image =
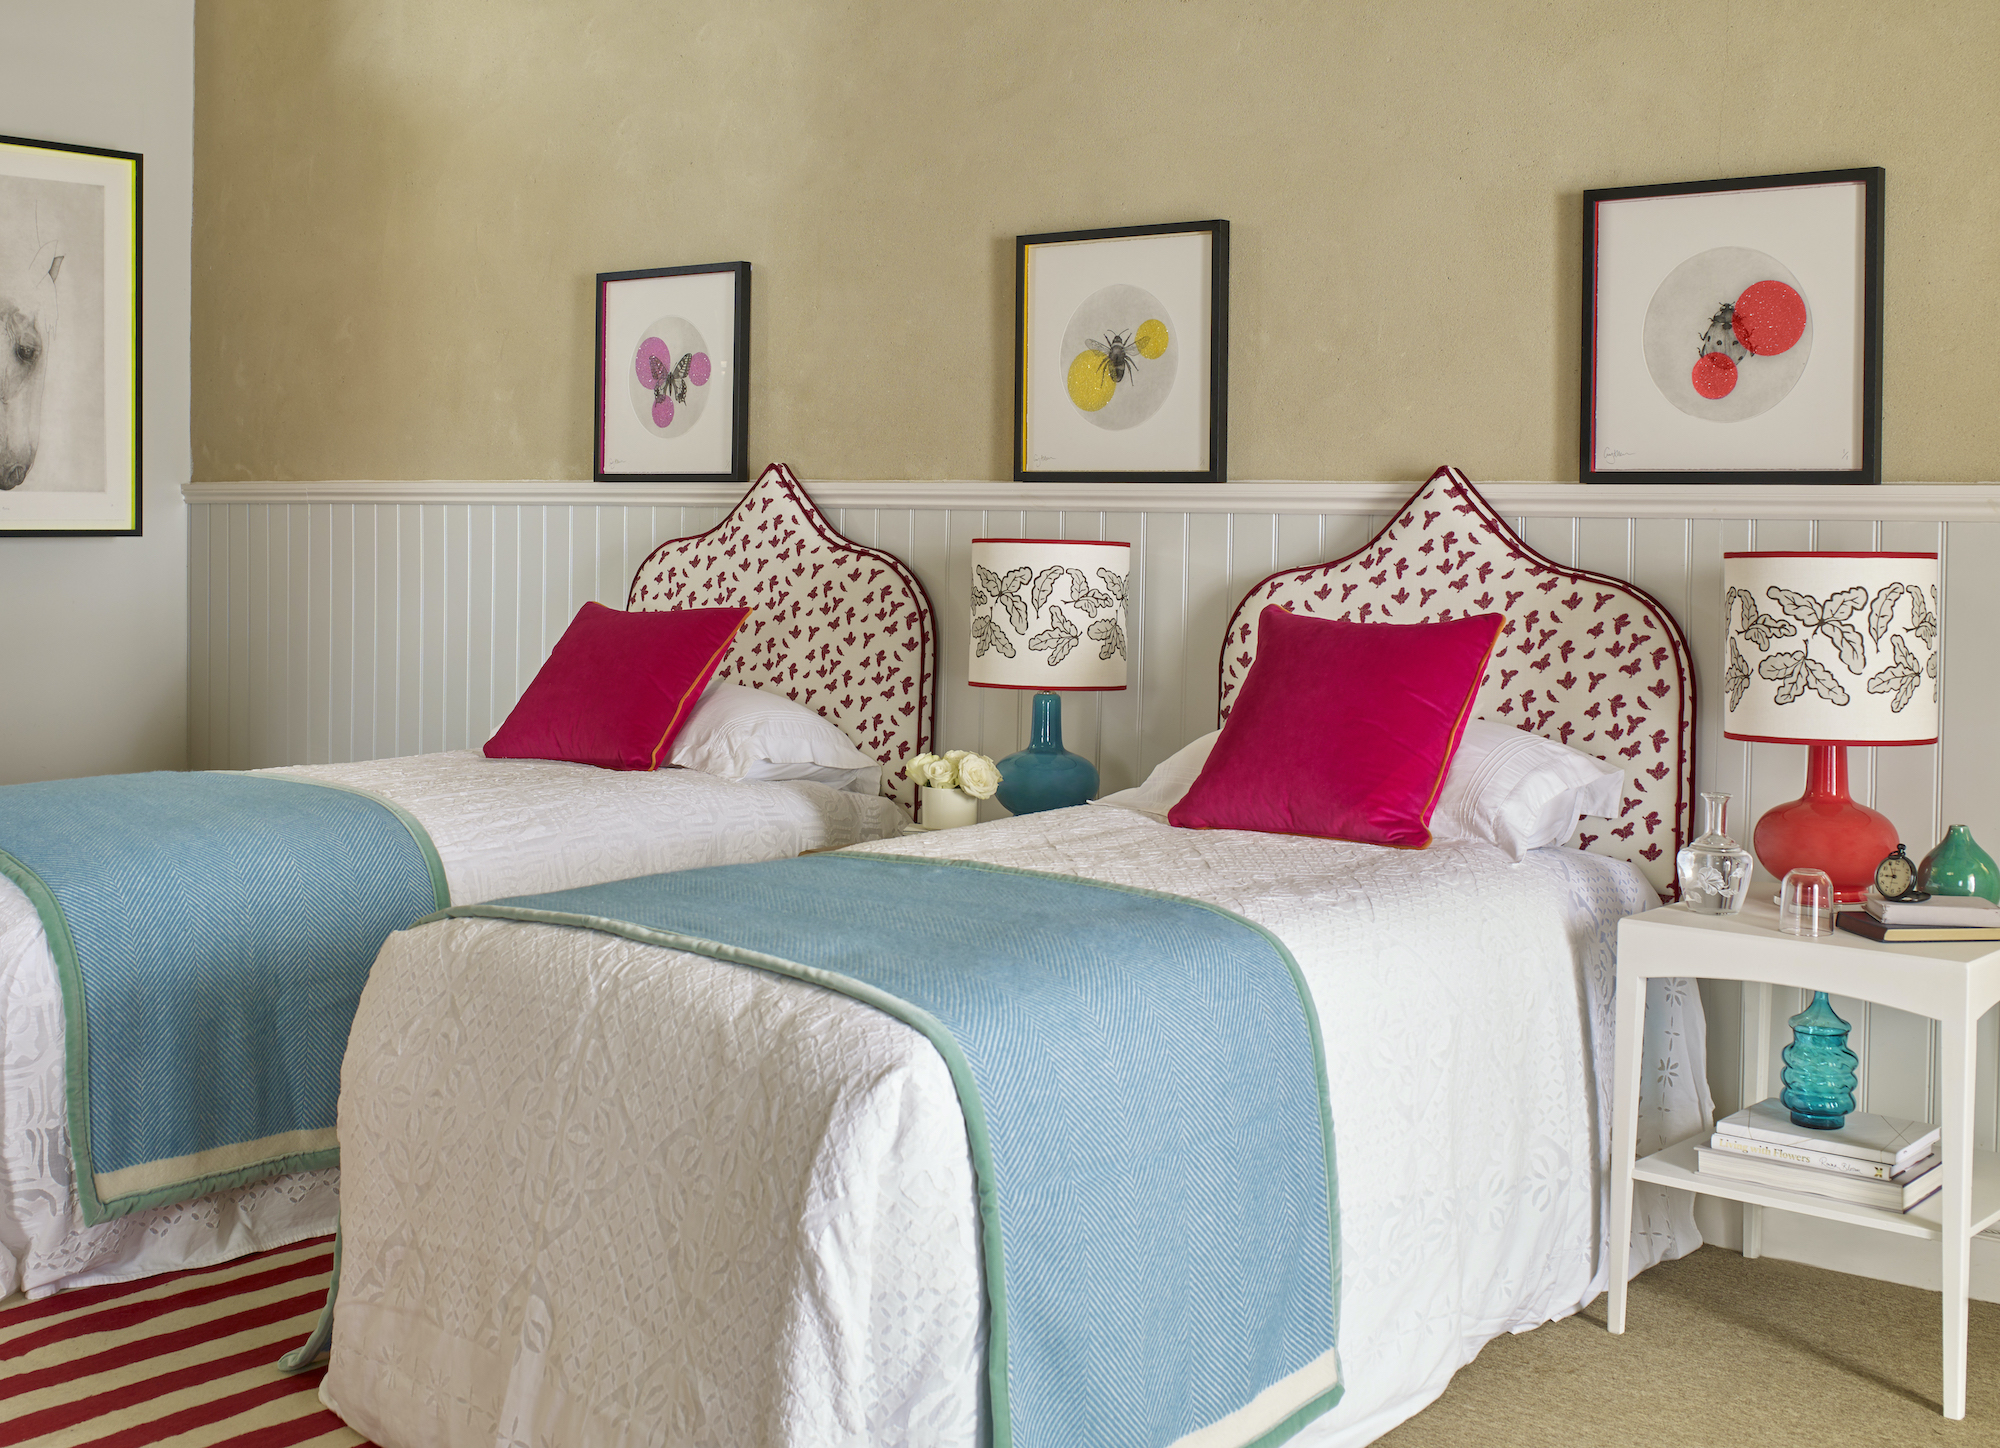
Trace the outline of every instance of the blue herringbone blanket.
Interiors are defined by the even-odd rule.
[[[1279,1442],[1338,1400],[1337,1253],[1332,1138],[1317,1020],[1296,963],[1269,932],[1227,912],[1184,899],[975,864],[847,853],[667,874],[444,912],[581,926],[782,973],[870,1003],[926,1033],[946,1060],[958,1089],[977,1175],[988,1299],[993,1441],[997,1448],[1161,1448],[1205,1428],[1213,1448]]]
[[[0,787],[0,871],[22,888],[38,908],[58,970],[65,1008],[68,1115],[77,1188],[88,1224],[337,1160],[334,1126],[340,1064],[361,988],[385,937],[449,902],[441,865],[422,827],[393,805],[345,788],[249,774],[149,773]]]

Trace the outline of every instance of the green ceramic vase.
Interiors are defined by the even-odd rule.
[[[1950,825],[1945,837],[1923,859],[1917,872],[1916,888],[1935,895],[1979,896],[2000,904],[2000,870],[1993,857],[1976,843],[1966,825]]]

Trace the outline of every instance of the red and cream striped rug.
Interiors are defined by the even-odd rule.
[[[0,1445],[32,1444],[39,1448],[131,1448],[159,1444],[180,1448],[351,1448],[366,1442],[318,1403],[319,1371],[290,1376],[276,1370],[277,1357],[303,1341],[320,1311],[332,1265],[332,1238],[320,1238],[216,1266],[64,1293],[29,1303],[17,1297],[0,1309]]]

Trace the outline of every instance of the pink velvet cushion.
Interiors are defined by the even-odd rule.
[[[562,760],[621,770],[656,769],[751,610],[747,606],[658,612],[623,612],[592,601],[582,607],[499,730],[483,747],[487,757]]]
[[[1299,834],[1410,848],[1429,845],[1431,815],[1504,621],[1497,613],[1411,626],[1302,618],[1272,604],[1259,614],[1259,650],[1209,758],[1189,792],[1167,815],[1173,826]]]

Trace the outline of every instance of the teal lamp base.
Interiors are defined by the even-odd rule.
[[[1060,694],[1044,691],[1034,695],[1031,739],[1027,748],[998,761],[1001,782],[996,793],[997,801],[1012,814],[1019,815],[1084,804],[1097,793],[1100,772],[1089,760],[1065,750],[1062,744]]]
[[[1858,1056],[1845,1045],[1851,1027],[1831,1009],[1826,992],[1816,992],[1807,1008],[1789,1019],[1795,1038],[1783,1051],[1785,1088],[1780,1098],[1795,1125],[1816,1130],[1836,1130],[1842,1126],[1847,1114],[1855,1111]]]

